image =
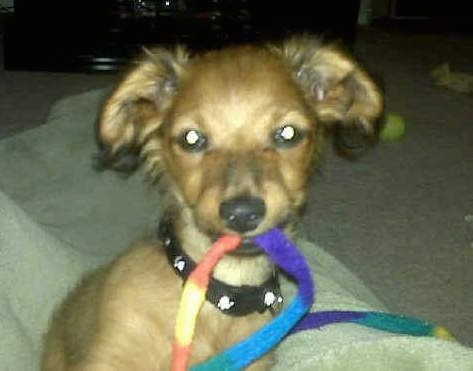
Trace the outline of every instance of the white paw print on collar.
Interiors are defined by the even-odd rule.
[[[264,298],[264,302],[267,307],[269,307],[273,306],[276,302],[279,304],[281,304],[283,300],[284,299],[280,296],[276,296],[272,291],[268,291],[267,293],[266,291]]]
[[[181,256],[176,256],[173,263],[174,268],[181,272],[185,269],[186,263],[183,257]]]
[[[219,309],[223,311],[228,310],[235,305],[235,302],[231,300],[228,296],[222,296],[219,300],[217,306]]]

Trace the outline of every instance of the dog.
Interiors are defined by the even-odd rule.
[[[98,122],[98,134],[101,144],[100,165],[128,172],[142,165],[152,179],[159,179],[158,185],[165,208],[158,237],[138,242],[108,265],[85,277],[66,299],[54,315],[46,337],[42,366],[43,371],[152,371],[169,369],[171,364],[174,324],[184,279],[220,235],[239,234],[243,241],[237,250],[224,256],[213,271],[213,292],[203,306],[198,319],[190,364],[199,363],[247,337],[271,320],[281,300],[278,289],[276,269],[264,254],[251,243],[252,237],[274,227],[281,227],[290,235],[305,203],[309,179],[320,160],[324,141],[330,131],[338,133],[339,148],[356,149],[376,136],[379,130],[379,119],[383,111],[383,95],[374,80],[357,61],[335,44],[325,44],[315,37],[307,35],[289,38],[279,43],[252,45],[237,45],[193,55],[184,47],[152,49],[124,76],[104,105]],[[270,354],[254,363],[250,370],[266,370],[272,366]]]

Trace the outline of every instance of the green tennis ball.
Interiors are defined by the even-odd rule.
[[[380,139],[384,141],[393,141],[401,139],[404,135],[406,130],[406,123],[404,119],[401,115],[394,113],[387,113],[385,124],[380,133]]]

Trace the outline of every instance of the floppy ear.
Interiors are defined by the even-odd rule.
[[[171,103],[178,86],[183,69],[188,59],[188,54],[182,47],[172,51],[162,49],[146,50],[144,57],[119,83],[103,106],[97,128],[100,150],[98,158],[98,168],[109,167],[119,171],[129,172],[135,170],[139,165],[143,148],[150,135],[158,130],[165,114]]]
[[[336,133],[336,147],[349,156],[356,153],[361,148],[371,141],[375,141],[379,130],[378,121],[383,113],[384,105],[383,96],[380,89],[366,71],[350,56],[334,44],[324,45],[317,37],[303,36],[286,40],[279,49],[282,56],[289,62],[294,74],[294,77],[303,90],[309,103],[316,113],[318,118],[327,129]]]

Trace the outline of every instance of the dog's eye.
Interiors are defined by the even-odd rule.
[[[186,131],[178,138],[178,142],[181,147],[185,150],[189,152],[197,152],[205,150],[207,146],[208,142],[206,136],[201,132],[195,129],[191,129]]]
[[[303,133],[296,127],[293,125],[287,124],[282,126],[275,131],[273,135],[273,140],[277,147],[291,147],[297,144],[303,137]]]

